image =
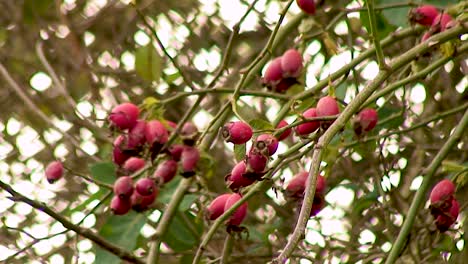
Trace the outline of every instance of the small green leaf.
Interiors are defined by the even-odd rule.
[[[138,213],[132,211],[127,214],[122,216],[111,215],[106,221],[99,231],[99,234],[105,239],[119,246],[128,250],[134,250],[140,230],[147,220],[144,214]],[[95,263],[120,263],[120,258],[96,245],[95,247]]]
[[[194,194],[188,194],[184,196],[184,197],[179,205],[178,210],[182,212],[187,211],[194,202],[198,199],[198,195]]]
[[[251,127],[255,130],[272,130],[274,129],[271,123],[265,120],[261,119],[253,119],[248,122]]]
[[[90,166],[90,170],[92,178],[104,183],[111,184],[113,184],[116,178],[116,169],[113,163],[108,162],[104,162],[102,163],[97,163],[93,164]]]
[[[203,230],[203,221],[197,221],[197,218],[189,212],[185,212],[183,213],[177,213],[174,217],[170,224],[166,233],[163,237],[163,242],[167,244],[170,248],[176,252],[180,252],[194,248],[198,243]]]
[[[235,144],[234,147],[234,152],[236,161],[240,162],[241,161],[245,159],[246,151],[246,144]]]
[[[384,38],[390,33],[396,30],[396,27],[390,24],[380,11],[376,11],[376,19],[377,35],[380,41]],[[360,15],[361,21],[365,28],[366,28],[369,35],[371,34],[371,31],[369,18],[368,11],[364,10],[359,13],[361,14]]]
[[[137,73],[144,79],[148,81],[157,81],[160,79],[162,72],[162,59],[151,44],[147,45],[136,50],[135,57],[135,69]]]

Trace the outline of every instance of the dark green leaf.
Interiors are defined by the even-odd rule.
[[[250,126],[255,130],[272,130],[274,129],[271,123],[265,120],[261,119],[253,119],[249,121]]]
[[[160,79],[162,71],[162,59],[151,44],[137,49],[135,55],[135,69],[138,74],[144,79],[148,81],[157,81]]]
[[[113,184],[116,178],[116,169],[113,163],[108,162],[104,162],[102,163],[97,163],[93,164],[90,166],[90,170],[92,178],[104,183],[111,184]]]
[[[100,235],[107,240],[128,250],[134,250],[140,230],[146,221],[146,215],[132,211],[127,214],[122,216],[111,215],[106,221],[99,231]],[[102,249],[98,246],[95,246],[95,255],[96,253],[95,263],[119,263],[121,259],[106,250]]]
[[[183,212],[189,209],[192,204],[197,200],[198,196],[199,195],[193,194],[188,194],[186,195],[185,195],[178,207],[179,211]]]
[[[379,40],[381,40],[386,37],[389,33],[393,32],[396,28],[396,27],[390,24],[384,16],[383,16],[381,12],[377,11],[376,12],[376,21],[377,33]],[[361,21],[365,28],[366,28],[369,35],[371,34],[371,31],[369,17],[367,10],[365,10],[360,12],[360,15]]]
[[[198,245],[199,240],[202,233],[203,227],[202,221],[197,221],[197,218],[189,212],[183,213],[177,213],[174,217],[170,224],[166,233],[163,237],[163,242],[167,244],[173,251],[179,252],[191,249]]]

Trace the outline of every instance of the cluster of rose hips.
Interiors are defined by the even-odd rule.
[[[433,35],[444,31],[452,26],[454,21],[450,15],[445,12],[439,12],[439,9],[437,7],[430,5],[423,5],[410,11],[409,18],[410,22],[420,24],[420,25],[430,27],[428,31],[426,31],[422,38],[422,41],[425,41]]]
[[[441,232],[447,231],[456,221],[459,214],[459,204],[454,196],[455,190],[455,186],[449,179],[444,179],[436,184],[433,188],[430,194],[430,211],[434,218],[437,229]]]
[[[115,195],[111,201],[110,207],[114,214],[119,215],[126,214],[131,209],[140,212],[148,209],[154,202],[162,185],[172,180],[176,175],[180,166],[180,174],[185,177],[193,176],[200,156],[199,150],[193,146],[198,136],[198,129],[192,122],[185,123],[181,130],[179,135],[182,139],[183,144],[175,144],[166,148],[165,145],[168,141],[171,131],[176,127],[175,123],[169,121],[149,120],[139,119],[140,111],[138,107],[131,103],[124,103],[113,108],[108,118],[112,128],[120,133],[113,142],[113,161],[119,168],[119,172],[125,175],[118,178],[114,183],[113,190]],[[152,176],[138,179],[134,185],[132,175],[144,168],[148,160],[152,163],[157,157],[158,165]]]
[[[263,84],[270,90],[281,93],[286,92],[290,87],[298,82],[297,78],[300,76],[303,66],[302,56],[296,49],[291,49],[286,51],[283,55],[272,60],[266,69],[263,79]]]

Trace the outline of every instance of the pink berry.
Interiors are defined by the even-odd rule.
[[[247,202],[246,202],[241,205],[241,206],[237,208],[235,212],[232,214],[227,223],[229,225],[236,226],[240,225],[246,216],[248,207]],[[226,211],[230,208],[238,201],[243,197],[240,194],[236,193],[233,194],[232,193],[228,199],[227,199],[225,204],[224,211]]]
[[[425,26],[431,26],[439,13],[438,9],[434,6],[430,5],[424,5],[417,8],[411,10],[409,15],[409,19],[412,23],[416,23]]]
[[[182,152],[180,161],[182,165],[182,171],[181,175],[187,177],[193,176],[195,173],[196,166],[200,158],[200,153],[198,149],[196,147],[186,146]]]
[[[303,171],[298,173],[288,182],[285,189],[286,191],[286,196],[294,198],[300,198],[304,196],[305,187],[308,177],[309,172]]]
[[[366,108],[362,110],[361,110],[353,122],[353,124],[354,130],[357,135],[360,135],[365,132],[371,131],[376,125],[378,121],[378,115],[376,110],[372,108]]]
[[[230,194],[224,194],[217,196],[208,206],[206,211],[207,213],[207,218],[210,220],[214,220],[216,219],[224,213],[224,209],[227,199],[232,195]]]
[[[198,129],[195,125],[195,124],[191,122],[188,122],[184,123],[183,127],[182,127],[180,132],[181,136],[191,137],[198,133]]]
[[[166,183],[170,181],[176,176],[177,170],[177,162],[174,160],[167,160],[165,161],[164,161],[160,164],[159,165],[153,175],[154,179],[160,179],[162,180],[157,180],[162,183]]]
[[[137,119],[139,115],[140,110],[137,106],[131,103],[123,103],[113,108],[108,118],[112,125],[122,130],[126,129],[130,129],[137,123]]]
[[[320,99],[317,104],[316,110],[317,114],[318,117],[329,116],[333,116],[339,114],[340,110],[337,102],[333,97],[329,96],[325,96]]]
[[[177,123],[174,122],[169,120],[167,120],[165,121],[167,125],[166,127],[169,129],[175,129],[177,127]]]
[[[283,77],[283,73],[281,65],[281,57],[277,57],[272,61],[270,63],[267,67],[263,78],[263,81],[266,86],[271,88],[275,86],[280,82]]]
[[[132,174],[138,171],[144,167],[146,162],[145,161],[144,159],[136,157],[132,157],[125,161],[124,165],[123,163],[123,168],[127,173]]]
[[[277,138],[270,134],[260,134],[256,139],[254,146],[263,153],[263,149],[267,149],[266,154],[270,156],[274,154],[277,150],[278,146],[279,143]]]
[[[320,126],[320,122],[318,121],[311,121],[298,125],[295,130],[298,135],[306,135],[311,133],[317,130]],[[316,108],[310,108],[304,112],[302,116],[305,118],[312,118],[317,117],[317,113]]]
[[[431,31],[436,32],[434,33],[440,32],[444,32],[442,31],[446,30],[447,26],[453,19],[450,15],[446,13],[444,13],[437,15],[437,16],[434,20],[431,27]]]
[[[120,135],[114,140],[113,145],[113,155],[112,157],[115,164],[120,166],[120,165],[124,164],[126,160],[128,160],[131,156],[131,155],[124,151],[126,142],[126,139],[124,135]]]
[[[142,178],[138,180],[135,185],[135,189],[139,194],[143,196],[147,196],[152,194],[156,188],[154,180],[149,178]]]
[[[114,194],[122,199],[129,199],[133,192],[134,191],[133,182],[132,178],[128,176],[124,176],[120,177],[115,181],[113,186]]]
[[[131,205],[131,206],[135,211],[140,212],[147,210],[154,202],[155,201],[158,194],[159,194],[159,191],[156,187],[151,194],[146,196],[141,195],[137,192],[133,192],[133,193],[130,199]]]
[[[283,77],[290,77],[297,78],[300,74],[302,70],[303,67],[302,56],[297,50],[293,49],[289,49],[282,55],[281,60],[281,65],[283,73]]]
[[[110,206],[111,211],[116,215],[123,215],[127,213],[128,213],[131,208],[131,204],[130,199],[122,199],[118,196],[114,196],[111,201]]]
[[[268,162],[268,157],[256,149],[252,148],[247,155],[246,160],[247,167],[247,171],[255,173],[260,174],[264,173]]]
[[[453,199],[451,203],[451,205],[450,209],[446,212],[435,217],[435,223],[437,227],[440,232],[444,232],[448,230],[452,224],[453,225],[455,223],[458,217],[459,213],[459,204],[457,200]]]
[[[314,0],[296,0],[297,4],[302,11],[308,14],[313,15],[315,14],[316,10],[315,4]]]
[[[173,160],[178,161],[180,160],[182,152],[185,147],[184,145],[180,144],[175,144],[171,146],[170,146],[168,150],[169,153]]]
[[[143,120],[138,120],[133,128],[130,129],[128,134],[127,137],[127,145],[126,147],[130,149],[135,149],[140,147],[144,145],[145,141],[145,134],[146,122]]]
[[[223,127],[222,130],[222,134],[226,141],[229,142],[236,144],[243,144],[250,140],[253,134],[253,131],[251,127],[247,124],[241,121],[237,121],[235,122],[230,122]]]
[[[279,141],[281,141],[285,139],[291,134],[292,130],[291,128],[286,129],[283,133],[278,136],[277,137]],[[281,120],[277,126],[276,128],[279,129],[289,125],[285,120]]]
[[[145,135],[146,141],[150,146],[154,146],[156,144],[162,145],[165,144],[168,140],[168,132],[164,125],[159,121],[157,120],[148,121],[145,129]]]
[[[231,173],[226,176],[226,182],[229,188],[234,191],[238,191],[240,189],[239,188],[248,186],[255,182],[255,180],[247,177],[245,177],[247,172],[247,167],[245,162],[241,161],[234,166],[231,172]]]
[[[430,194],[430,198],[431,204],[442,202],[452,198],[455,191],[455,186],[450,180],[446,179],[444,179],[437,183],[433,188]]]
[[[51,184],[63,177],[64,169],[62,163],[59,161],[54,161],[50,163],[49,163],[45,169],[45,173],[47,181]]]

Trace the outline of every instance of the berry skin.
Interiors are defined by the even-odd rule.
[[[446,212],[435,217],[435,223],[437,227],[440,232],[444,232],[448,230],[452,224],[453,225],[455,223],[458,217],[459,213],[459,204],[457,200],[453,199],[451,203],[451,205],[450,209]]]
[[[419,24],[425,26],[431,26],[439,13],[438,9],[434,6],[430,5],[423,5],[410,11],[409,18],[410,22]]]
[[[234,144],[243,144],[250,140],[252,138],[253,132],[252,128],[247,124],[241,121],[238,121],[234,122],[230,122],[222,127],[222,135],[227,142],[230,142]]]
[[[144,167],[146,162],[145,161],[144,159],[136,157],[132,157],[125,161],[124,165],[123,163],[123,168],[128,174],[132,174],[138,171]]]
[[[180,161],[181,156],[183,149],[184,151],[185,146],[180,144],[174,144],[176,145],[171,145],[168,150],[169,153],[173,160],[178,161]]]
[[[120,165],[124,164],[126,160],[127,160],[132,156],[124,151],[124,147],[126,139],[124,135],[120,135],[114,140],[113,145],[113,155],[112,157],[115,164],[120,166]]]
[[[453,19],[450,15],[446,13],[444,13],[437,15],[437,16],[434,20],[431,27],[431,31],[435,33],[442,32],[445,30],[446,30],[447,26]]]
[[[114,196],[111,201],[110,206],[111,211],[116,215],[123,215],[127,213],[128,213],[131,208],[131,204],[130,199],[122,199],[118,197],[120,196]]]
[[[300,172],[293,177],[288,183],[285,189],[286,191],[286,196],[293,198],[302,198],[304,195],[305,187],[308,177],[308,172],[304,171]]]
[[[232,195],[230,194],[223,194],[218,196],[207,206],[206,213],[208,219],[210,220],[214,220],[216,219],[224,213],[224,209],[227,199]]]
[[[314,0],[296,0],[297,4],[303,12],[304,12],[310,15],[314,15],[316,11],[315,3]]]
[[[49,163],[45,169],[45,173],[47,181],[51,184],[53,184],[53,183],[61,178],[62,178],[64,170],[63,167],[62,163],[59,161],[54,161],[50,163]]]
[[[152,195],[156,188],[154,180],[149,178],[142,178],[138,180],[135,185],[135,191],[139,194],[143,196],[145,196]]]
[[[164,125],[159,121],[155,120],[154,120],[147,122],[147,124],[145,130],[145,136],[147,143],[151,146],[157,144],[161,145],[165,144],[168,140],[168,132]]]
[[[316,110],[317,114],[318,117],[329,116],[333,116],[339,114],[340,111],[338,105],[337,101],[332,97],[330,96],[325,96],[320,99],[317,104]]]
[[[247,170],[249,172],[251,172],[255,174],[264,174],[268,161],[268,157],[255,148],[252,148],[249,152],[246,158]]]
[[[156,187],[152,193],[152,194],[145,196],[142,195],[137,192],[133,192],[132,197],[131,195],[130,201],[132,209],[138,212],[141,212],[146,210],[153,204],[156,199],[156,198],[159,193],[159,191]]]
[[[131,103],[123,103],[113,108],[108,118],[112,126],[114,126],[122,130],[134,128],[132,127],[136,125],[138,116],[140,111],[138,107],[135,105]]]
[[[130,149],[135,149],[143,146],[146,140],[145,138],[145,134],[146,122],[143,120],[138,120],[133,128],[130,129],[128,134],[127,137],[127,145],[126,147]]]
[[[115,182],[113,186],[113,190],[115,195],[122,199],[129,199],[133,192],[134,191],[133,182],[132,178],[128,176],[123,176],[118,178]]]
[[[361,135],[362,133],[370,131],[377,125],[378,119],[378,115],[376,110],[372,108],[366,108],[362,110],[361,110],[357,116],[353,121],[353,124],[354,130],[357,135]]]
[[[447,200],[451,200],[455,191],[455,187],[453,183],[449,180],[448,179],[444,179],[437,183],[433,188],[430,194],[430,200],[431,204],[443,202]]]
[[[227,225],[238,226],[240,225],[246,216],[248,207],[247,202],[245,202],[239,207],[238,207],[236,211],[232,214],[227,223]],[[228,199],[227,199],[225,204],[224,211],[226,211],[230,208],[238,201],[243,197],[240,194],[236,193],[233,194],[232,193]]]
[[[256,139],[254,146],[263,153],[264,149],[268,151],[265,151],[267,155],[271,156],[272,155],[277,151],[278,145],[279,143],[277,138],[270,134],[260,134]]]
[[[295,130],[296,132],[299,136],[304,135],[310,134],[318,129],[320,125],[320,121],[311,121],[298,125]],[[317,113],[316,108],[310,108],[304,112],[302,116],[305,118],[312,118],[317,117]]]
[[[281,66],[283,73],[283,77],[291,77],[295,78],[299,77],[303,67],[302,55],[296,50],[294,49],[289,49],[282,55],[281,60]]]
[[[250,178],[246,177],[245,176],[247,172],[247,167],[245,162],[241,161],[234,166],[230,174],[228,174],[225,178],[227,184],[230,189],[234,191],[238,191],[240,189],[239,188],[248,186],[255,182],[255,180]]]
[[[280,142],[281,141],[285,139],[291,134],[292,130],[293,129],[289,128],[288,129],[284,131],[281,135],[277,136],[277,138]],[[279,129],[289,125],[285,120],[281,120],[277,126],[276,128]]]
[[[182,152],[180,161],[182,165],[182,171],[181,175],[185,177],[189,177],[195,175],[195,172],[196,166],[200,158],[200,153],[198,149],[194,147],[186,146]]]
[[[270,63],[267,67],[265,73],[264,72],[263,82],[266,86],[270,88],[274,88],[281,80],[283,77],[283,72],[281,64],[282,64],[281,59],[281,57],[277,57],[272,61]]]
[[[176,176],[177,170],[177,162],[174,160],[167,160],[159,164],[159,165],[153,175],[153,176],[158,182],[162,183],[166,183],[170,181]]]

